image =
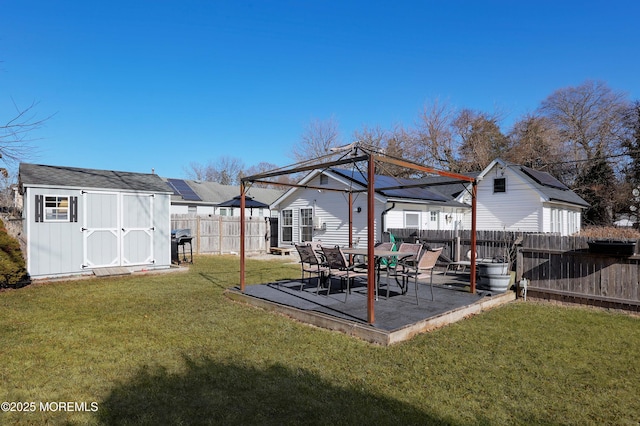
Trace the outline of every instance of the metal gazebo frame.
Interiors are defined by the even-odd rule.
[[[393,157],[373,150],[359,142],[355,142],[327,155],[305,163],[299,163],[271,171],[241,178],[240,187],[240,289],[244,294],[245,288],[245,194],[252,183],[265,183],[284,186],[327,190],[327,187],[318,188],[308,185],[275,182],[267,179],[281,176],[321,169],[325,170],[331,167],[347,164],[367,163],[367,252],[369,260],[374,258],[374,241],[375,205],[374,201],[375,187],[375,168],[376,162],[394,165],[425,173],[434,174],[454,179],[450,183],[459,181],[471,183],[472,214],[471,225],[471,250],[470,293],[476,293],[476,206],[477,182],[475,178],[460,174],[423,166],[414,162]],[[373,262],[369,262],[367,270],[367,299],[368,323],[372,325],[375,321],[374,303],[375,291],[375,267]],[[343,192],[348,192],[349,214],[349,247],[352,247],[352,193],[357,191],[345,190],[333,190]],[[322,162],[321,161],[334,156],[338,153],[344,153],[338,160]],[[412,187],[407,185],[377,189],[395,189]],[[431,186],[422,184],[418,186]]]

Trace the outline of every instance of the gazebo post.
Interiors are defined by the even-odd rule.
[[[348,197],[348,247],[351,248],[353,247],[353,197],[352,192],[348,192]]]
[[[245,288],[245,186],[244,181],[241,181],[240,186],[241,193],[240,196],[240,289],[244,294]]]
[[[367,197],[367,252],[368,256],[367,273],[367,288],[368,302],[367,306],[368,316],[368,323],[372,325],[375,321],[374,305],[375,289],[376,284],[375,279],[375,267],[374,256],[375,234],[374,230],[375,212],[374,196],[375,164],[373,156],[369,154],[368,159],[368,174]]]
[[[471,186],[472,206],[471,231],[471,254],[470,263],[471,261],[470,270],[470,293],[476,294],[476,262],[477,252],[476,246],[477,242],[476,227],[476,208],[477,204],[476,200],[477,196],[477,181],[474,179]]]

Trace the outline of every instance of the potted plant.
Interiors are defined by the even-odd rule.
[[[478,288],[498,293],[502,293],[508,290],[516,276],[511,270],[513,262],[513,252],[516,242],[508,243],[505,231],[504,254],[502,257],[494,257],[491,262],[484,262],[478,263],[478,269],[479,277]]]

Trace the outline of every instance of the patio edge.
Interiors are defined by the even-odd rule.
[[[393,331],[384,331],[367,324],[358,323],[331,316],[323,313],[303,310],[294,307],[283,305],[243,293],[237,288],[225,289],[224,294],[232,300],[261,308],[265,310],[282,314],[300,322],[329,330],[341,332],[350,336],[356,337],[371,343],[387,346],[408,340],[419,334],[429,332],[501,305],[516,300],[516,292],[510,291],[499,295],[485,297],[474,303],[410,325]]]

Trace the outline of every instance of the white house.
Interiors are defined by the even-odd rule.
[[[28,272],[32,278],[40,278],[93,273],[93,269],[108,267],[125,267],[130,270],[170,268],[171,254],[170,190],[160,177],[154,174],[147,174],[21,163],[19,167],[19,185],[23,200],[23,228],[26,239]]]
[[[583,210],[589,207],[588,203],[550,174],[499,159],[495,159],[477,177],[477,230],[502,230],[526,232],[544,232],[557,233],[564,236],[573,234],[580,231]],[[458,201],[471,204],[469,192],[463,192],[456,197]],[[470,216],[465,217],[465,223],[470,226]]]
[[[348,222],[349,212],[348,194],[352,192],[354,244],[367,245],[367,209],[366,177],[358,170],[333,169],[315,170],[300,181],[296,187],[292,188],[271,204],[271,208],[279,211],[279,222],[278,227],[279,245],[284,246],[307,241],[320,241],[324,244],[348,246],[349,226]],[[376,174],[374,199],[375,209],[374,234],[377,240],[381,241],[383,232],[390,228],[412,228],[417,230],[434,229],[458,229],[463,225],[465,216],[470,210],[470,206],[456,200],[451,196],[438,190],[438,186],[420,187],[414,185],[425,185],[427,180],[401,179]],[[446,185],[449,189],[453,186],[464,192],[465,186],[461,183],[457,185]],[[441,182],[443,178],[432,178],[434,183]]]
[[[218,205],[239,196],[239,185],[223,185],[219,183],[193,180],[169,178],[162,178],[173,192],[171,199],[171,214],[213,215],[230,216],[240,216],[240,209],[236,207],[228,207]],[[267,206],[283,194],[282,190],[262,188],[251,188],[247,195],[251,197],[256,201],[266,204]],[[271,213],[269,207],[263,208],[245,208],[246,216],[263,217],[270,217]]]

